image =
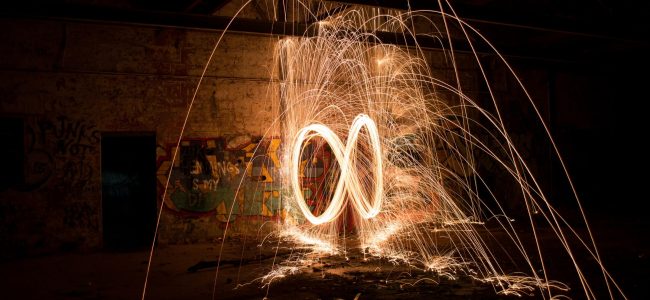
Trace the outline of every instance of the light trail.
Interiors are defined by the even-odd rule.
[[[347,191],[358,214],[365,219],[374,218],[379,212],[381,207],[383,194],[383,168],[381,147],[379,134],[376,125],[372,119],[366,115],[362,114],[355,117],[350,129],[348,138],[345,146],[334,132],[326,126],[321,124],[312,124],[300,129],[292,145],[290,172],[291,183],[296,201],[303,215],[314,225],[330,222],[341,214],[347,202],[345,197]],[[330,203],[322,214],[317,217],[310,210],[305,201],[300,183],[300,162],[305,142],[316,136],[320,136],[326,141],[334,155],[341,169],[341,173]],[[374,158],[373,169],[374,196],[372,200],[368,199],[364,194],[362,185],[359,181],[357,172],[353,167],[353,157],[362,127],[367,129]]]
[[[382,44],[373,32],[390,31],[416,36],[410,25],[416,17],[436,28],[434,16],[442,17],[442,30],[432,34],[451,40],[451,26],[459,26],[471,50],[483,39],[481,35],[456,16],[452,7],[440,11],[379,13],[370,9],[352,9],[317,24],[317,36],[282,39],[278,53],[283,73],[284,133],[290,146],[284,160],[291,173],[287,181],[293,192],[286,204],[308,221],[296,229],[340,245],[337,234],[347,202],[342,197],[350,199],[353,216],[363,253],[432,270],[460,269],[497,287],[500,293],[520,295],[539,290],[544,298],[555,298],[568,290],[548,277],[545,261],[548,255],[540,244],[537,227],[540,222],[548,225],[574,265],[586,296],[593,299],[592,278],[586,278],[574,255],[577,250],[569,246],[569,239],[583,240],[572,228],[567,232],[557,221],[562,219],[551,205],[521,152],[512,140],[480,59],[473,51],[476,64],[487,85],[492,107],[485,107],[465,94],[454,48],[448,51],[454,75],[450,83],[436,77],[428,65],[425,51],[416,44],[404,48]],[[304,157],[304,141],[317,137],[323,139],[330,147],[339,169],[323,184],[334,188],[326,209],[316,217],[302,198],[300,169],[302,159],[309,161],[312,157]],[[526,210],[536,252],[529,252],[511,215],[494,193],[481,171],[476,155],[485,156],[505,171],[521,192],[521,200]],[[379,143],[367,137],[359,147],[343,146],[340,137],[353,135],[355,131],[348,129],[351,120],[360,114],[367,115],[376,123]],[[379,191],[376,176],[369,177],[364,172],[376,175],[376,157],[382,157],[383,195],[373,197],[381,200],[381,211],[368,218],[360,208],[362,196]],[[493,247],[487,240],[486,219],[497,223],[511,242],[511,251],[497,255],[502,249]],[[496,257],[518,257],[527,267],[529,275],[508,275]],[[591,236],[582,244],[602,268]],[[439,96],[440,90],[458,96],[459,101],[451,102]],[[355,164],[350,164],[344,152],[359,148],[354,157]],[[519,83],[521,83],[503,57],[494,50]],[[439,224],[444,230],[430,230],[425,224]],[[605,286],[615,282],[604,271]],[[478,186],[485,186],[488,195],[479,195]],[[480,39],[475,42],[469,34],[477,34]],[[532,217],[533,213],[543,216],[542,221]],[[533,110],[538,111],[524,89]],[[374,154],[371,149],[381,149],[382,153]],[[494,214],[506,218],[491,218]],[[438,1],[441,6],[449,3]]]
[[[552,137],[531,96],[504,57],[475,29],[458,17],[448,1],[438,1],[439,11],[395,11],[352,6],[310,26],[315,35],[279,39],[275,56],[281,80],[279,86],[283,110],[273,124],[281,123],[284,149],[281,160],[282,185],[286,188],[282,205],[288,217],[277,228],[276,236],[297,245],[290,259],[273,263],[272,271],[258,280],[268,288],[275,281],[299,272],[313,257],[346,253],[346,238],[341,236],[341,227],[355,223],[355,235],[363,254],[426,271],[451,279],[464,275],[494,286],[498,294],[527,295],[538,291],[544,299],[562,298],[569,289],[566,285],[550,279],[546,262],[553,254],[545,253],[537,226],[546,225],[571,262],[587,299],[596,298],[595,285],[604,285],[611,298],[626,297],[603,265],[589,227],[587,236],[579,234],[553,206],[509,132],[486,71],[475,49],[476,44],[483,43],[491,49],[526,96],[523,105],[529,105],[548,136],[550,144],[564,171],[584,222],[588,224],[577,194]],[[448,41],[450,46],[465,41],[488,90],[490,103],[483,104],[466,94],[456,48],[442,52],[451,63],[453,78],[439,78],[429,64],[429,52],[418,45],[417,36],[426,36]],[[496,192],[499,187],[490,183],[481,167],[482,160],[500,168],[520,194],[519,199],[528,215],[517,223],[531,227],[524,234]],[[302,183],[306,166],[320,158],[311,149],[325,146],[334,158],[322,183],[322,207],[310,207],[304,197]],[[585,274],[583,263],[576,258],[578,249],[587,254],[600,268],[601,283]],[[376,33],[381,31],[401,34],[415,42],[403,47],[383,44]],[[312,16],[322,15],[322,11],[311,11],[308,1],[294,0],[292,7]],[[512,272],[501,265],[503,257],[522,262],[520,271]],[[493,234],[502,233],[509,245],[495,247]],[[534,252],[529,250],[523,239],[532,235]],[[437,280],[425,278],[408,285]],[[496,223],[498,229],[488,228],[487,222]],[[452,33],[452,28],[459,28],[462,34]],[[216,291],[218,266],[213,284]],[[415,24],[430,31],[416,30]],[[222,242],[229,232],[226,225]],[[152,246],[147,273],[153,252]]]

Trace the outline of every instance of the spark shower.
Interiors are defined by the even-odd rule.
[[[560,298],[570,287],[547,276],[550,256],[544,251],[537,233],[538,226],[547,226],[572,264],[581,287],[584,297],[596,298],[595,285],[604,285],[612,298],[624,295],[604,267],[590,231],[581,235],[552,205],[531,168],[509,133],[484,65],[475,49],[479,46],[488,48],[510,73],[526,97],[522,104],[534,110],[572,189],[584,223],[588,223],[560,155],[534,101],[506,59],[475,29],[458,16],[447,1],[439,1],[440,9],[427,11],[398,11],[352,6],[309,26],[310,35],[278,38],[275,56],[278,68],[281,110],[274,123],[281,128],[283,155],[281,159],[284,191],[281,203],[289,215],[274,226],[273,237],[295,244],[296,255],[285,261],[276,260],[270,273],[260,275],[261,285],[271,288],[273,282],[302,271],[309,262],[327,255],[346,255],[345,239],[356,239],[365,259],[383,259],[427,272],[432,278],[466,276],[493,286],[498,294],[526,295],[536,292],[544,298]],[[519,188],[519,200],[529,217],[514,222],[507,207],[494,191],[500,187],[490,184],[475,158],[480,155],[500,167]],[[325,175],[323,203],[310,207],[305,201],[300,183],[306,166],[318,159],[309,149],[327,149],[333,154],[332,169]],[[453,46],[461,41],[466,45],[487,90],[490,105],[482,104],[465,93]],[[443,52],[452,67],[455,80],[447,81],[437,77],[428,62],[427,50],[417,44],[418,37],[436,38],[446,47]],[[313,17],[334,11],[335,6],[325,1],[313,12],[307,3],[297,0],[294,7]],[[596,263],[600,274],[586,274],[575,256],[578,249],[589,254]],[[516,272],[506,271],[497,258],[503,252],[524,262]],[[512,244],[507,251],[488,240],[495,226]],[[404,46],[382,43],[380,32],[398,33],[406,41]],[[196,91],[186,115],[179,142],[195,101]],[[352,236],[340,235],[346,226],[353,226]],[[535,246],[531,250],[522,239],[533,237]],[[216,51],[227,29],[220,36],[215,46]],[[145,280],[143,299],[148,287]],[[214,50],[203,73],[213,58]]]

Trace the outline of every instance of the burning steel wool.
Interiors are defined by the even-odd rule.
[[[579,235],[550,203],[520,151],[511,140],[478,54],[473,53],[488,90],[494,107],[484,107],[464,93],[461,84],[444,82],[434,76],[423,51],[416,42],[404,47],[384,44],[376,33],[386,31],[402,33],[406,40],[416,40],[419,35],[434,36],[442,40],[452,40],[449,27],[453,25],[472,49],[479,42],[490,47],[517,78],[505,59],[476,31],[455,14],[451,6],[445,3],[440,11],[417,11],[377,13],[370,9],[348,9],[342,13],[311,25],[312,36],[279,39],[276,54],[279,68],[282,110],[276,122],[282,127],[283,154],[281,158],[284,192],[282,203],[289,215],[278,225],[273,235],[294,245],[290,259],[275,259],[273,269],[260,277],[259,282],[269,288],[274,282],[301,272],[318,259],[331,255],[345,255],[350,250],[345,241],[354,238],[356,251],[363,253],[363,259],[386,259],[392,263],[427,272],[430,276],[404,285],[412,285],[442,277],[452,280],[462,275],[493,286],[497,294],[526,295],[536,292],[544,298],[559,298],[568,290],[567,286],[548,277],[549,257],[543,251],[535,229],[541,225],[549,227],[573,264],[585,298],[597,298],[592,286],[605,283],[611,297],[623,294],[602,264],[591,234]],[[521,200],[530,218],[519,221],[528,231],[524,233],[516,227],[510,213],[493,193],[475,161],[476,154],[488,157],[506,171],[520,189]],[[326,163],[331,167],[324,176],[319,203],[307,203],[300,181],[315,163]],[[574,256],[576,247],[584,248],[597,263],[600,274],[586,274]],[[508,251],[487,240],[491,229],[484,224],[491,219],[513,244]],[[524,262],[517,272],[506,272],[496,254],[504,251]],[[411,25],[415,20],[429,24],[436,32],[416,33]],[[329,162],[319,162],[318,152],[324,149],[332,154]],[[453,65],[456,78],[460,76],[454,62],[454,50],[451,43],[447,53]],[[522,234],[536,241],[533,250],[525,246]],[[431,16],[443,21],[444,28],[438,29]],[[531,105],[540,116],[529,96],[525,105]],[[456,101],[446,99],[443,95],[455,95]],[[478,193],[479,186],[484,186],[488,192]],[[578,245],[568,243],[570,239],[579,241]],[[517,80],[527,96],[526,88]]]

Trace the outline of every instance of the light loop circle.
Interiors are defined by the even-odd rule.
[[[380,139],[376,124],[370,117],[364,114],[359,114],[354,120],[349,131],[345,146],[338,136],[328,127],[322,124],[315,123],[302,128],[297,134],[293,142],[290,157],[291,165],[290,176],[294,197],[301,211],[307,220],[316,225],[329,222],[337,218],[341,213],[346,204],[345,195],[349,195],[354,208],[360,216],[366,219],[375,217],[380,211],[383,198],[383,169]],[[315,216],[311,211],[305,201],[300,184],[300,160],[304,141],[317,136],[323,138],[330,147],[340,167],[341,171],[332,199],[327,207],[319,216]],[[373,182],[373,195],[371,200],[364,195],[362,185],[358,179],[358,175],[352,164],[355,147],[359,138],[360,132],[364,126],[367,130],[374,162],[372,166]]]

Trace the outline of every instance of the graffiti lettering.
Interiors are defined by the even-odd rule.
[[[280,192],[279,183],[273,180],[277,175],[279,163],[277,152],[279,145],[279,139],[263,141],[255,140],[245,135],[231,138],[191,139],[183,140],[180,145],[178,160],[172,167],[171,160],[175,145],[162,146],[158,149],[165,149],[164,153],[159,153],[158,166],[158,177],[161,189],[163,189],[170,169],[172,169],[170,182],[174,182],[167,192],[168,197],[164,200],[165,206],[174,212],[198,216],[205,215],[217,215],[219,220],[226,222],[234,219],[238,216],[276,216],[280,209]]]
[[[31,119],[26,122],[27,143],[26,152],[25,177],[21,190],[30,191],[44,186],[54,179],[50,186],[59,188],[68,191],[79,191],[92,189],[93,185],[89,184],[94,174],[96,156],[90,154],[95,154],[100,142],[100,132],[95,125],[83,120],[74,120],[65,116],[60,116],[54,119]]]
[[[55,121],[47,120],[38,121],[38,127],[40,132],[41,143],[45,144],[49,134],[54,137],[56,154],[61,155],[71,155],[85,157],[85,155],[94,151],[96,146],[100,140],[100,133],[95,127],[95,125],[80,120],[74,121],[64,116],[60,116]]]

